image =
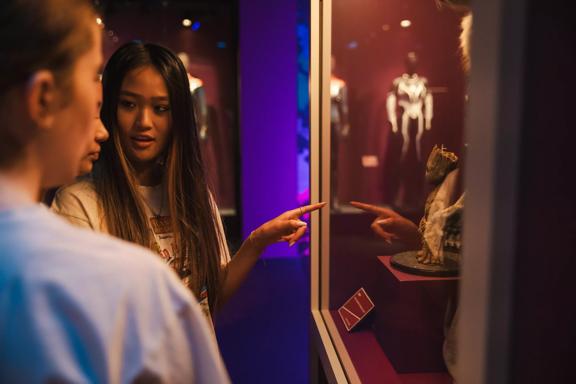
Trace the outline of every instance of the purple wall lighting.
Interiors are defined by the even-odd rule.
[[[242,166],[241,164],[243,219],[243,234],[245,238],[255,228],[286,210],[297,207],[297,35],[297,2],[289,0],[239,0],[240,22],[239,58],[240,62],[240,127]],[[270,247],[262,257],[297,257],[297,246],[289,248],[284,242]]]

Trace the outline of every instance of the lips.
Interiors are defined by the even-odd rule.
[[[92,152],[88,154],[88,158],[92,161],[97,161],[99,158],[99,151],[95,151],[97,152]]]
[[[132,143],[135,148],[140,149],[144,149],[149,147],[153,144],[155,140],[152,136],[146,135],[135,135],[130,137]]]

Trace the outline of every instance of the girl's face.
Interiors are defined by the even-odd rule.
[[[125,153],[132,165],[137,168],[153,166],[165,150],[170,140],[171,128],[171,111],[167,87],[161,75],[152,66],[145,66],[133,70],[127,73],[122,83],[117,108],[117,120],[120,142]]]

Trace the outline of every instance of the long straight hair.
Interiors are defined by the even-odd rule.
[[[102,145],[101,157],[95,168],[94,181],[96,191],[101,201],[101,212],[110,233],[114,236],[152,248],[153,238],[133,170],[120,142],[117,120],[117,111],[120,90],[124,79],[129,72],[139,68],[150,67],[156,70],[164,79],[168,92],[172,120],[171,137],[164,153],[165,158],[162,188],[165,188],[176,251],[180,261],[179,270],[188,270],[192,275],[190,288],[198,295],[203,285],[207,287],[212,312],[220,293],[220,247],[223,243],[217,223],[203,164],[186,69],[176,55],[168,49],[151,43],[131,42],[122,46],[111,56],[103,72],[103,103],[101,109],[101,118],[112,138]]]

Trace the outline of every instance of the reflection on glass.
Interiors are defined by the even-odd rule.
[[[394,268],[391,255],[412,251],[411,261],[436,269],[460,249],[459,227],[463,201],[458,195],[460,188],[456,162],[433,183],[426,180],[426,163],[434,146],[442,156],[452,152],[455,159],[462,159],[465,92],[465,78],[459,55],[460,14],[438,9],[433,1],[405,0],[364,0],[360,3],[342,0],[333,0],[331,20],[332,73],[330,86],[331,106],[331,189],[332,207],[330,217],[330,310],[337,309],[362,287],[375,304],[374,313],[364,326],[394,368],[394,374],[431,373],[423,379],[450,383],[443,355],[445,318],[451,319],[457,280],[440,280],[436,277],[411,275]],[[367,203],[362,210],[350,205],[350,200]],[[416,253],[424,247],[421,230],[427,234],[426,253]],[[335,324],[340,321],[335,314]]]
[[[189,66],[190,60],[188,54],[185,52],[179,52],[178,55],[187,70],[188,79],[190,84],[190,92],[192,97],[195,116],[198,129],[201,140],[205,140],[208,132],[208,117],[207,113],[208,111],[204,87],[204,82],[199,78],[192,76],[189,71]]]
[[[332,70],[331,93],[332,98],[331,121],[333,131],[332,166],[333,206],[344,211],[349,210],[349,200],[358,200],[392,207],[416,218],[421,215],[428,190],[424,178],[426,158],[434,145],[443,145],[449,150],[461,154],[464,96],[464,77],[458,55],[459,15],[445,10],[438,10],[433,2],[388,0],[384,1],[367,0],[354,7],[345,1],[334,0],[332,4]],[[401,20],[411,22],[410,28],[401,27]],[[344,90],[344,95],[338,96],[339,89]]]

